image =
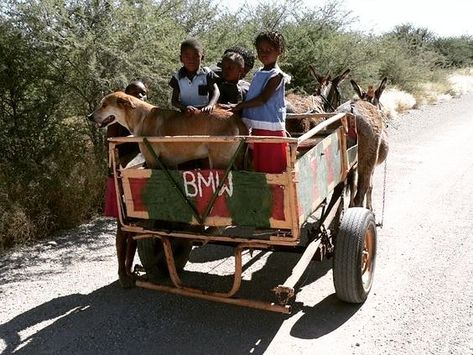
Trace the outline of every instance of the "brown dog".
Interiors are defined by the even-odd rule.
[[[174,110],[161,109],[122,92],[116,92],[106,96],[101,102],[97,108],[89,117],[102,128],[116,121],[130,130],[134,136],[190,136],[194,135],[213,136],[224,136],[247,135],[249,131],[238,116],[227,110],[217,108],[210,113],[202,113],[195,115],[190,115]],[[177,143],[152,143],[154,150],[162,162],[168,166],[174,166],[191,160],[208,158],[210,168],[225,168],[237,149],[238,143],[181,142]],[[153,168],[157,166],[156,161],[143,144],[139,146],[149,167]]]
[[[106,127],[116,122],[127,128],[134,136],[166,136],[181,135],[226,136],[247,135],[249,131],[238,116],[227,110],[217,109],[210,113],[203,113],[195,115],[187,115],[178,111],[161,109],[123,92],[115,92],[104,97],[95,111],[87,117],[101,127]],[[153,149],[163,163],[169,166],[174,166],[195,159],[208,158],[210,167],[217,168],[225,168],[238,147],[238,143],[205,143],[182,142],[178,143],[153,143]],[[132,286],[131,270],[134,251],[132,243],[127,243],[127,238],[120,238],[118,232],[116,243],[120,282],[125,287]],[[155,159],[144,145],[139,146],[149,167],[157,167]]]

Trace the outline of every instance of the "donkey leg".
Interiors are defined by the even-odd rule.
[[[376,160],[376,156],[372,157],[366,155],[359,161],[358,172],[357,191],[354,200],[354,207],[362,207],[365,196],[368,190],[372,183],[372,176],[374,169]]]
[[[356,169],[349,172],[347,178],[347,184],[350,191],[349,207],[354,207],[354,201],[356,190],[356,181],[357,171]]]
[[[373,180],[374,170],[371,174],[369,181],[369,186],[366,193],[366,208],[372,211],[373,210],[372,205],[372,196],[373,184]]]
[[[389,146],[387,140],[387,138],[385,132],[382,133],[381,139],[378,153],[377,164],[378,165],[385,161],[385,160],[387,157],[389,150]]]

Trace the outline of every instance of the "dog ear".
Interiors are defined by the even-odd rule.
[[[117,103],[122,105],[127,106],[130,108],[134,109],[136,107],[132,100],[130,98],[118,97],[117,99]]]

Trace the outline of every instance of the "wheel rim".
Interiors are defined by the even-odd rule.
[[[363,248],[361,258],[361,272],[363,287],[367,292],[370,288],[372,283],[374,271],[375,251],[375,234],[373,228],[369,228],[366,232],[364,237]]]

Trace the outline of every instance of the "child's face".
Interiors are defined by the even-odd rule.
[[[225,81],[236,83],[239,81],[243,74],[244,68],[237,63],[233,61],[229,58],[224,58],[222,62],[222,75]]]
[[[192,48],[186,48],[181,52],[180,59],[187,71],[193,73],[197,71],[200,68],[202,60],[203,57],[201,52],[199,50]]]
[[[257,44],[256,48],[259,60],[266,66],[271,65],[276,63],[281,52],[278,48],[273,46],[269,41],[263,40]]]

